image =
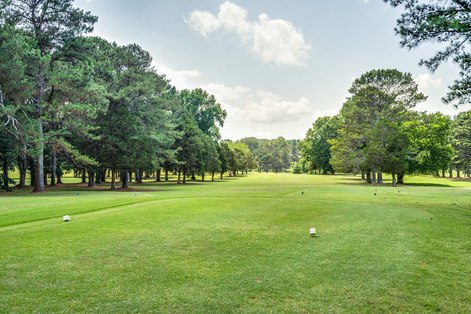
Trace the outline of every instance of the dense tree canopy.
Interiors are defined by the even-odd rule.
[[[212,95],[201,89],[179,91],[151,65],[152,55],[136,44],[121,46],[98,37],[85,37],[92,29],[97,17],[75,7],[72,0],[0,0],[0,108],[2,140],[0,144],[0,157],[4,166],[2,182],[6,188],[9,182],[8,171],[16,166],[20,171],[20,186],[25,187],[26,172],[29,170],[35,191],[43,191],[49,174],[52,186],[60,182],[64,167],[72,169],[92,187],[110,178],[112,190],[116,187],[116,178],[120,177],[122,186],[126,188],[134,173],[137,183],[142,182],[143,175],[155,173],[160,181],[160,170],[163,166],[168,180],[169,170],[183,175],[183,183],[190,176],[209,174],[228,171],[229,160],[240,165],[235,171],[246,171],[256,167],[253,156],[247,154],[248,148],[230,147],[219,143],[220,136],[219,127],[223,126],[227,113]]]
[[[466,113],[462,113],[454,120],[440,113],[424,113],[411,110],[417,103],[426,99],[425,95],[419,92],[410,74],[400,72],[396,70],[374,70],[366,73],[354,81],[350,90],[351,95],[344,104],[339,114],[334,117],[324,117],[317,119],[301,144],[303,169],[310,172],[317,170],[324,174],[335,171],[361,173],[369,183],[382,183],[383,172],[392,174],[394,184],[403,183],[404,173],[414,174],[423,173],[444,176],[448,168],[469,171],[469,161],[466,157],[470,150],[466,143],[467,139],[469,122],[466,118]]]
[[[471,103],[471,1],[467,0],[458,0],[446,1],[436,0],[432,1],[406,0],[383,0],[394,6],[404,5],[405,11],[397,22],[396,33],[402,38],[401,43],[402,46],[410,49],[415,48],[425,43],[434,42],[444,44],[444,48],[427,60],[422,59],[420,63],[428,68],[432,71],[436,70],[440,64],[450,59],[454,61],[460,68],[460,76],[450,88],[448,95],[444,99],[445,103],[466,104]]]

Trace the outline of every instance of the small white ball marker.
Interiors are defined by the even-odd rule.
[[[310,231],[310,236],[313,237],[317,235],[316,230],[316,228],[311,228],[309,229]]]
[[[70,220],[70,216],[69,215],[65,215],[64,217],[63,215],[63,221],[65,222],[69,222]]]

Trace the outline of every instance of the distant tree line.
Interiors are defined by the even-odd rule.
[[[287,140],[282,137],[279,137],[275,139],[260,139],[253,137],[247,137],[249,138],[244,138],[238,141],[238,143],[242,143],[246,145],[254,155],[255,159],[254,168],[261,172],[274,172],[276,173],[286,171],[292,166],[292,164],[298,161],[300,156],[299,147],[300,140]]]
[[[440,113],[415,112],[411,109],[418,103],[427,99],[419,90],[410,73],[403,73],[394,69],[369,71],[355,80],[349,91],[351,95],[344,104],[338,115],[331,117],[324,117],[317,119],[301,144],[301,160],[299,166],[304,172],[315,172],[325,174],[332,174],[336,171],[358,173],[369,183],[383,183],[383,173],[392,174],[392,184],[404,183],[404,174],[429,174],[445,176],[447,170],[451,178],[454,170],[460,178],[462,174],[471,177],[471,111],[459,113],[454,119]]]
[[[121,46],[98,37],[84,36],[93,30],[96,17],[73,6],[73,0],[0,0],[0,158],[2,165],[0,184],[7,191],[14,182],[8,176],[9,170],[18,169],[20,176],[18,185],[21,189],[27,185],[26,178],[29,172],[34,192],[44,191],[47,184],[54,185],[62,183],[62,176],[65,170],[71,170],[91,187],[107,182],[115,189],[117,179],[125,189],[131,180],[141,184],[144,177],[155,176],[157,181],[168,180],[168,172],[175,172],[179,184],[198,175],[204,180],[207,173],[214,180],[215,173],[235,175],[257,167],[247,147],[229,142],[221,142],[219,129],[224,124],[226,112],[212,95],[201,89],[179,91],[151,65],[152,59],[149,53],[136,44]]]

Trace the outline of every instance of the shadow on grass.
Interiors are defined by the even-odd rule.
[[[433,187],[453,187],[452,185],[436,183],[425,183],[427,182],[421,183],[407,183],[407,182],[403,185],[406,186],[416,186]]]
[[[86,183],[71,183],[59,184],[55,186],[46,186],[46,191],[39,193],[33,193],[33,187],[29,186],[21,189],[17,187],[12,187],[12,190],[8,192],[0,191],[0,197],[16,196],[21,195],[54,195],[59,192],[113,192],[117,193],[121,192],[125,193],[134,192],[150,192],[175,191],[173,187],[198,186],[196,185],[204,186],[219,183],[226,183],[240,179],[242,176],[236,177],[227,177],[222,180],[218,179],[214,181],[208,180],[203,181],[199,180],[187,180],[186,183],[178,183],[177,180],[159,181],[146,181],[142,184],[130,183],[129,188],[121,188],[121,183],[116,181],[116,190],[111,190],[111,183],[109,182],[98,184],[93,187],[89,187]]]

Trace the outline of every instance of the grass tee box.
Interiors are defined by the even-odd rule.
[[[455,187],[445,186],[452,181],[423,177],[414,179],[414,185],[396,188],[368,186],[355,177],[257,174],[211,183],[187,185],[148,183],[134,192],[81,191],[79,195],[65,191],[52,191],[39,196],[23,195],[0,196],[0,312],[116,312],[186,312],[197,313],[220,312],[319,312],[400,312],[421,313],[426,312],[471,313],[471,238],[471,190],[468,182],[452,183]],[[323,236],[313,239],[307,231],[313,227]],[[63,215],[71,215],[70,222],[63,223]],[[444,186],[420,186],[436,182]]]

